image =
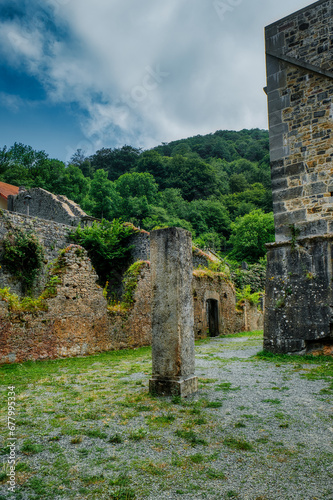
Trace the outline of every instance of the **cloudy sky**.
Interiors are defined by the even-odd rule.
[[[308,0],[179,0],[0,0],[0,147],[12,145],[16,141],[31,145],[34,149],[43,149],[52,156],[67,161],[79,147],[89,154],[102,147],[117,147],[127,144],[146,149],[162,142],[213,132],[219,129],[267,128],[266,99],[262,89],[265,84],[264,26],[310,4]]]

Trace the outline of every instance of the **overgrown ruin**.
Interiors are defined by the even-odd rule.
[[[267,271],[264,337],[264,348],[273,352],[289,353],[322,352],[327,354],[333,352],[333,292],[332,288],[333,234],[333,51],[333,0],[321,0],[265,28],[266,29],[267,86],[270,138],[271,166],[276,242],[268,245],[268,267]]]
[[[28,234],[33,232],[44,249],[44,266],[34,285],[33,294],[38,303],[18,303],[19,297],[23,298],[21,284],[4,266],[0,267],[0,364],[90,354],[104,351],[150,345],[152,340],[152,322],[151,305],[152,299],[149,233],[136,229],[130,238],[131,258],[138,270],[132,292],[131,303],[124,307],[120,303],[114,307],[109,306],[86,251],[81,247],[71,244],[70,234],[73,229],[72,225],[4,210],[0,212],[0,243],[10,234],[21,232]],[[243,301],[236,311],[236,299],[235,288],[229,277],[221,272],[213,272],[207,269],[211,262],[209,255],[196,248],[192,248],[192,258],[194,271],[192,285],[188,292],[194,298],[194,336],[199,339],[212,333],[220,335],[262,328],[262,311],[254,304]],[[45,295],[50,278],[57,276],[59,280],[53,283],[54,293]],[[63,265],[60,273],[52,274],[54,267],[58,268],[59,257]],[[214,314],[217,321],[215,332],[209,332]],[[207,304],[214,299],[215,309],[207,310]],[[45,296],[41,303],[38,296]],[[23,205],[22,212],[27,211]],[[18,296],[15,300],[13,294]]]

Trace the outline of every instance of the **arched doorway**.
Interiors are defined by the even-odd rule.
[[[210,298],[206,300],[206,309],[207,323],[210,337],[215,337],[219,335],[219,307],[218,300]]]

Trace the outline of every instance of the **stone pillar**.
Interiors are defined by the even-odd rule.
[[[194,375],[195,367],[194,336],[194,316],[192,290],[192,275],[193,271],[192,258],[192,244],[190,232],[179,228],[167,228],[151,231],[150,240],[151,279],[152,289],[152,378],[149,383],[149,389],[151,393],[161,395],[174,395],[187,396],[197,391],[198,385],[198,378]]]

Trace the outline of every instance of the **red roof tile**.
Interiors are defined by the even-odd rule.
[[[8,195],[17,195],[19,191],[19,187],[11,185],[6,183],[0,182],[0,196],[5,199],[7,200],[8,199]]]

